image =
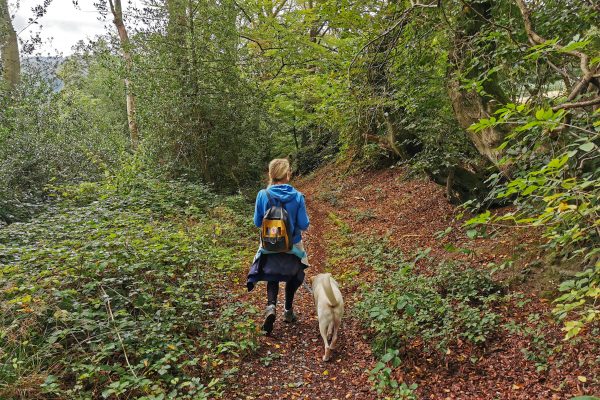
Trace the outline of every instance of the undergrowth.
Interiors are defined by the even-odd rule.
[[[233,376],[240,358],[257,347],[253,317],[256,310],[243,306],[216,284],[235,275],[250,256],[253,229],[246,217],[251,212],[240,198],[219,198],[203,187],[179,182],[164,182],[145,178],[132,184],[87,184],[53,189],[57,200],[53,209],[28,223],[14,223],[0,231],[0,398],[21,399],[45,398],[78,399],[101,398],[176,399],[201,399],[218,397],[227,378]]]
[[[374,347],[377,352],[383,352],[388,348],[409,348],[419,342],[426,351],[434,351],[444,355],[457,340],[467,341],[475,344],[482,344],[493,335],[497,328],[500,317],[494,310],[494,306],[501,298],[501,287],[490,279],[486,272],[463,268],[452,264],[440,264],[432,276],[413,273],[413,264],[399,261],[398,265],[381,273],[377,280],[364,290],[364,297],[357,307],[359,314],[368,324],[374,335]]]
[[[413,399],[416,385],[397,381],[394,370],[402,365],[401,356],[409,353],[413,350],[423,351],[440,360],[452,353],[451,348],[461,342],[469,342],[475,345],[484,345],[498,330],[501,317],[494,309],[503,296],[501,286],[493,281],[487,271],[476,270],[445,262],[431,269],[428,274],[414,272],[416,261],[428,258],[429,249],[419,251],[413,261],[407,262],[400,251],[392,247],[383,239],[375,241],[363,241],[356,246],[356,254],[368,260],[376,274],[376,280],[361,288],[361,298],[356,305],[356,314],[369,330],[375,354],[379,357],[379,361],[370,373],[370,379],[378,392],[399,399]]]
[[[329,246],[328,267],[335,267],[341,284],[354,285],[359,272],[358,265],[368,265],[376,276],[359,287],[359,299],[354,308],[355,314],[369,330],[374,351],[379,360],[368,375],[375,389],[382,398],[405,399],[415,399],[416,384],[398,381],[395,371],[402,366],[402,356],[414,350],[427,352],[433,360],[436,356],[441,362],[452,353],[451,348],[461,342],[468,342],[476,346],[483,346],[500,328],[501,316],[495,310],[504,297],[504,288],[492,280],[489,271],[471,269],[465,265],[446,262],[427,268],[427,274],[416,272],[414,267],[418,261],[430,263],[429,253],[431,249],[420,249],[410,262],[398,247],[393,247],[386,238],[366,238],[353,234],[349,226],[335,214],[329,213],[329,220],[335,227],[326,237],[327,242],[336,244]]]

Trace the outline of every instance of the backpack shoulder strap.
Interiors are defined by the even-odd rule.
[[[269,193],[269,190],[267,189],[265,189],[265,191],[267,198],[267,204],[270,205],[271,205],[272,201],[271,197]]]
[[[273,202],[272,198],[273,199],[270,194],[268,188],[264,190],[267,196],[268,204],[269,205],[277,205]],[[275,197],[275,198],[279,203],[280,206],[284,206],[283,205],[281,201],[281,200]]]

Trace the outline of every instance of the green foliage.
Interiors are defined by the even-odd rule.
[[[406,1],[382,5],[367,1],[345,2],[342,7],[336,1],[302,2],[267,12],[262,2],[247,0],[239,3],[243,12],[241,29],[253,72],[260,77],[259,83],[267,97],[270,120],[278,126],[279,134],[273,135],[273,147],[278,154],[297,153],[298,169],[304,173],[338,155],[356,159],[362,167],[372,168],[392,163],[400,157],[394,147],[404,149],[418,167],[436,173],[447,167],[474,157],[474,151],[460,131],[453,116],[444,81],[446,76],[447,33],[437,25],[442,22],[424,12],[415,11],[403,29],[393,30],[388,38],[376,39],[410,3]]]
[[[575,278],[562,282],[558,289],[563,293],[555,300],[556,306],[554,310],[559,319],[566,321],[564,329],[566,332],[565,338],[569,339],[575,336],[583,329],[585,325],[591,323],[600,319],[600,311],[597,306],[594,306],[600,296],[600,261],[598,261],[595,266],[577,274]],[[574,316],[578,319],[565,320],[568,318]]]
[[[154,18],[141,26],[132,38],[135,64],[132,82],[136,94],[138,113],[146,163],[161,170],[170,176],[181,177],[214,185],[217,190],[230,193],[257,183],[270,156],[270,149],[264,145],[273,129],[265,118],[266,108],[251,75],[241,68],[244,62],[245,52],[239,45],[239,34],[236,23],[239,11],[233,1],[216,2],[204,0],[194,0],[189,2],[169,1],[156,8]]]
[[[489,196],[475,207],[485,212],[467,222],[469,239],[486,236],[486,225],[541,229],[546,250],[560,263],[581,266],[581,272],[561,285],[555,311],[570,338],[598,321],[600,288],[599,255],[599,112],[573,103],[595,99],[596,92],[567,93],[582,79],[581,61],[589,71],[599,66],[598,9],[591,2],[529,1],[531,28],[545,39],[533,45],[514,1],[432,2],[430,8],[408,0],[394,2],[352,1],[285,2],[278,6],[255,0],[230,1],[157,1],[142,11],[127,15],[133,68],[126,68],[114,35],[80,47],[60,65],[57,74],[65,85],[59,90],[39,72],[26,73],[17,90],[0,92],[0,218],[1,224],[25,220],[44,209],[51,210],[29,225],[16,224],[2,231],[3,276],[8,278],[4,323],[32,334],[27,344],[11,343],[0,357],[13,357],[2,372],[13,385],[37,371],[48,377],[46,391],[70,396],[79,393],[111,396],[123,391],[182,390],[176,377],[192,377],[180,363],[198,358],[189,354],[213,355],[221,342],[223,354],[244,353],[238,341],[222,339],[236,318],[232,311],[220,310],[222,327],[202,325],[219,304],[207,301],[211,277],[198,259],[217,271],[237,264],[223,232],[232,218],[244,229],[248,228],[236,215],[247,212],[243,197],[220,199],[192,180],[232,194],[258,183],[270,157],[291,156],[297,172],[306,173],[340,156],[354,161],[352,167],[380,167],[400,160],[445,185],[450,198],[456,186],[470,195],[489,190]],[[498,319],[492,308],[497,296],[486,274],[458,267],[439,266],[438,278],[414,274],[397,251],[389,252],[385,243],[360,243],[350,251],[335,250],[331,260],[372,255],[372,265],[383,277],[362,302],[363,317],[374,311],[374,330],[380,348],[389,335],[395,349],[414,340],[422,327],[431,347],[443,352],[451,335],[480,344],[494,333]],[[126,69],[132,93],[136,96],[141,143],[134,155],[130,151],[124,80]],[[148,360],[161,367],[141,366],[142,348],[173,344],[179,352],[169,364],[154,353]],[[181,312],[187,304],[200,314],[187,318],[206,329],[197,342],[190,339],[193,329],[173,315],[172,307]],[[200,362],[202,376],[191,384],[218,391],[211,365]],[[167,284],[172,277],[198,270],[198,282],[181,284],[181,293]],[[185,326],[175,337],[151,336],[154,322],[168,327]],[[342,240],[350,240],[351,228],[331,213]],[[484,210],[497,203],[514,204],[513,211],[500,215]],[[319,195],[334,206],[340,206],[340,190],[334,189]],[[73,372],[50,372],[51,361],[60,367],[75,365]],[[153,293],[146,306],[134,303],[140,293]],[[117,329],[131,358],[131,369],[126,365]],[[386,387],[393,380],[382,370],[375,373]],[[470,254],[474,251],[449,244],[447,251]],[[357,212],[356,221],[367,221],[374,216]],[[88,372],[88,357],[102,367]],[[484,115],[469,133],[462,128]],[[114,323],[106,313],[109,302],[115,311]],[[57,354],[73,347],[66,361]],[[52,333],[60,332],[53,343],[46,343]],[[490,174],[488,189],[479,182]],[[91,323],[103,315],[104,326]],[[55,272],[65,280],[50,281]]]
[[[53,92],[47,83],[34,76],[25,76],[19,92],[6,99],[7,107],[0,112],[0,158],[4,161],[0,165],[0,220],[8,222],[27,218],[41,208],[45,194],[44,187],[49,183],[61,183],[85,180],[93,180],[101,177],[105,169],[118,163],[124,143],[114,132],[105,130],[100,120],[111,118],[95,109],[96,105],[73,100],[68,89],[58,93]]]
[[[504,327],[513,334],[519,335],[527,339],[529,343],[527,347],[523,347],[521,351],[526,359],[534,363],[538,372],[544,371],[548,370],[551,358],[560,353],[563,349],[562,344],[557,344],[554,340],[544,333],[547,321],[541,318],[539,314],[531,314],[528,318],[528,323],[520,324],[510,320]]]
[[[584,270],[578,276],[561,287],[563,294],[556,301],[556,315],[565,321],[566,338],[570,338],[598,319],[598,287],[600,280],[598,273],[599,213],[599,154],[598,150],[599,112],[592,107],[583,107],[579,102],[594,99],[595,90],[578,90],[577,83],[587,71],[596,69],[599,61],[595,55],[600,51],[600,32],[597,27],[598,9],[585,2],[568,3],[550,0],[541,7],[525,3],[530,9],[530,28],[538,35],[533,44],[527,42],[532,35],[516,35],[496,29],[500,25],[515,26],[515,21],[500,2],[495,6],[497,26],[484,26],[481,39],[491,45],[467,61],[472,68],[492,50],[490,57],[497,67],[487,68],[481,76],[473,76],[470,82],[483,91],[493,82],[499,83],[512,100],[495,98],[502,105],[487,117],[472,125],[471,130],[477,135],[485,136],[489,129],[505,132],[497,150],[501,157],[497,165],[499,171],[490,177],[491,192],[485,205],[497,200],[514,203],[514,211],[501,216],[488,214],[468,221],[466,225],[482,224],[531,228],[539,227],[545,238],[543,245],[547,253],[554,256],[556,263]]]
[[[238,302],[216,282],[233,278],[250,255],[253,231],[246,221],[247,209],[241,214],[227,205],[233,203],[240,207],[239,200],[219,199],[203,186],[138,177],[133,185],[116,184],[117,178],[106,183],[54,188],[57,199],[54,209],[27,223],[14,223],[0,231],[0,308],[0,397],[109,398],[123,396],[145,399],[171,398],[190,399],[214,398],[241,357],[255,349],[254,309]]]
[[[570,400],[599,400],[600,398],[595,396],[578,396],[570,398]]]
[[[391,395],[394,400],[414,400],[417,398],[414,392],[418,385],[414,384],[408,385],[404,382],[400,383],[393,377],[393,370],[401,365],[401,361],[398,355],[399,351],[397,350],[389,349],[381,358],[373,369],[369,371],[369,379],[374,385],[379,395],[386,394]]]
[[[440,265],[433,276],[418,275],[413,272],[414,263],[405,263],[398,259],[385,263],[385,268],[380,268],[378,279],[374,285],[364,289],[363,299],[357,304],[358,314],[374,333],[374,348],[381,353],[386,347],[399,348],[408,348],[417,341],[422,342],[426,349],[442,355],[458,340],[463,339],[475,344],[483,344],[495,333],[499,322],[499,315],[494,312],[494,306],[501,298],[501,288],[491,280],[488,273],[453,265]]]
[[[568,115],[561,109],[554,111],[550,108],[532,108],[525,105],[509,104],[496,112],[498,117],[482,120],[471,128],[476,131],[500,124],[511,124],[515,127],[502,146],[506,155],[502,163],[512,172],[510,180],[500,180],[500,174],[495,174],[491,179],[498,179],[490,197],[514,199],[515,211],[495,216],[487,212],[468,221],[465,225],[474,226],[481,224],[498,225],[512,224],[525,227],[540,227],[544,233],[546,249],[564,262],[577,263],[584,266],[584,271],[561,285],[560,290],[563,294],[556,301],[556,315],[565,321],[566,338],[571,338],[581,331],[584,325],[597,320],[600,313],[596,300],[600,297],[600,269],[598,247],[600,236],[598,229],[600,214],[600,170],[598,166],[600,159],[597,144],[600,126],[598,122],[599,113],[590,114],[583,112],[570,117],[569,128],[565,130],[560,127]]]

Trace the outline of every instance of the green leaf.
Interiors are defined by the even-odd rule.
[[[590,152],[591,151],[596,147],[594,143],[592,142],[587,142],[579,146],[579,149],[586,152]]]
[[[386,363],[390,361],[394,358],[395,355],[393,351],[391,350],[390,350],[382,357],[381,361],[384,363]]]
[[[595,396],[589,396],[585,395],[583,396],[579,396],[570,398],[569,400],[600,400],[600,398]]]
[[[544,119],[544,109],[538,109],[535,114],[536,119],[540,120]]]
[[[538,186],[534,185],[530,185],[532,186],[528,186],[521,194],[524,196],[530,195],[532,193],[537,189],[538,189]]]
[[[584,48],[592,41],[588,39],[589,40],[579,41],[575,41],[568,44],[558,51],[563,52],[568,52]]]
[[[567,340],[573,338],[573,337],[578,335],[583,327],[583,323],[580,321],[569,321],[565,322],[565,327],[562,329],[567,332],[565,336],[565,340]]]

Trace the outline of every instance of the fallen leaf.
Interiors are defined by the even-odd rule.
[[[587,382],[587,378],[584,376],[578,376],[578,380],[583,383]]]

